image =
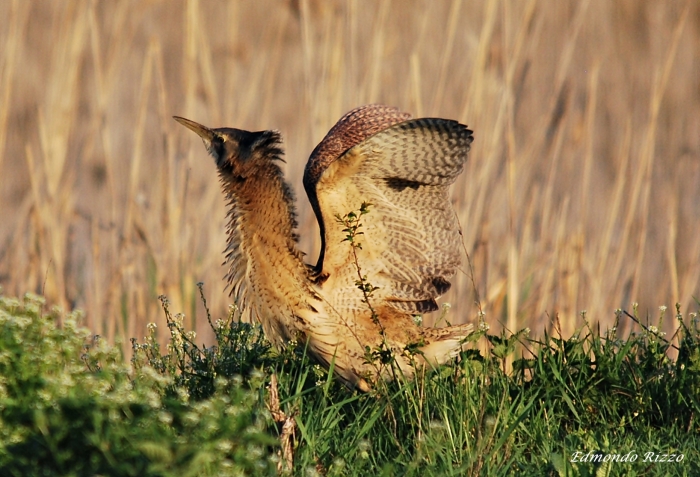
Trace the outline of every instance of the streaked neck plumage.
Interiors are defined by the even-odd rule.
[[[243,179],[223,169],[219,169],[223,189],[228,202],[228,237],[226,251],[227,278],[231,295],[243,310],[248,310],[263,326],[267,337],[277,344],[296,337],[288,335],[298,307],[304,307],[309,293],[307,268],[297,247],[296,218],[293,193],[283,177],[281,170],[272,158],[263,163],[251,174]]]

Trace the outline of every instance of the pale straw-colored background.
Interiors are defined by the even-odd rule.
[[[229,300],[223,290],[224,206],[213,164],[197,137],[170,119],[175,113],[212,126],[281,130],[286,142],[288,178],[298,192],[301,246],[315,262],[318,244],[316,226],[301,185],[301,172],[310,151],[342,114],[357,105],[382,101],[421,116],[451,117],[472,126],[476,137],[468,164],[453,193],[482,308],[494,329],[530,326],[538,336],[557,313],[567,334],[581,324],[579,312],[585,309],[589,319],[609,326],[616,310],[638,302],[640,316],[658,319],[660,305],[668,305],[666,325],[673,326],[674,303],[681,302],[684,314],[699,308],[692,298],[700,296],[700,2],[663,0],[401,1],[66,1],[0,1],[0,282],[5,294],[44,293],[50,304],[85,309],[85,322],[97,333],[111,337],[143,337],[146,322],[164,323],[156,296],[167,294],[174,312],[183,311],[201,333],[206,326],[195,283],[202,281],[214,318],[225,315]],[[454,323],[476,319],[475,290],[465,264],[444,301],[453,304],[447,318]]]

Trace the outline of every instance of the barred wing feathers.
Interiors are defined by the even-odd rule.
[[[305,184],[321,226],[323,246],[317,269],[323,279],[322,288],[332,291],[330,302],[340,313],[366,309],[356,283],[359,277],[352,250],[336,218],[359,209],[362,203],[370,203],[370,212],[362,217],[361,250],[357,250],[360,268],[367,281],[378,288],[373,297],[376,306],[385,303],[398,310],[409,313],[422,313],[437,309],[436,298],[450,288],[450,280],[460,263],[459,227],[449,199],[448,189],[463,169],[472,140],[472,131],[455,121],[440,119],[414,119],[397,122],[397,115],[390,121],[395,123],[354,145],[334,160],[312,155],[306,170],[316,170],[312,181],[305,177]]]

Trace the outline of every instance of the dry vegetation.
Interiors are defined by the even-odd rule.
[[[163,320],[156,295],[167,293],[175,310],[202,317],[195,283],[202,281],[214,316],[224,314],[229,301],[223,291],[224,208],[213,165],[198,140],[170,119],[175,113],[212,126],[281,130],[286,140],[287,174],[300,196],[301,247],[315,258],[317,228],[301,187],[301,174],[308,154],[342,112],[371,101],[396,105],[417,115],[455,118],[473,127],[476,138],[468,166],[452,194],[464,231],[464,247],[471,255],[479,298],[490,323],[541,330],[557,312],[567,333],[577,326],[577,313],[586,308],[589,319],[609,324],[615,310],[639,301],[641,314],[657,315],[656,307],[680,302],[685,313],[700,289],[700,3],[632,0],[556,1],[287,1],[232,2],[198,1],[49,2],[10,0],[0,4],[0,283],[7,295],[34,291],[63,306],[85,308],[87,324],[95,332],[112,337],[144,336],[146,322]],[[466,266],[447,298],[452,323],[475,319],[475,291]]]

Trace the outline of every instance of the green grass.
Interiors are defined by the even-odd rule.
[[[413,382],[380,383],[367,395],[349,391],[306,357],[302,344],[278,352],[271,349],[258,328],[238,322],[234,308],[228,318],[212,323],[218,346],[197,346],[195,336],[183,328],[184,316],[172,314],[164,299],[170,341],[161,348],[154,326],[143,343],[133,341],[133,359],[125,360],[119,350],[76,325],[79,315],[45,310],[43,299],[28,295],[22,299],[0,298],[0,475],[273,475],[279,458],[279,431],[268,410],[270,375],[277,375],[282,411],[296,421],[293,475],[698,475],[700,471],[700,427],[696,421],[700,407],[700,331],[695,314],[685,321],[677,314],[677,337],[669,341],[651,325],[625,337],[584,324],[569,340],[547,335],[540,340],[529,340],[524,333],[496,336],[480,331],[489,351],[469,350],[454,365],[420,373]],[[634,462],[570,462],[577,451],[579,460],[616,454],[636,458]],[[651,462],[648,453],[659,459],[665,454],[683,455],[681,462]],[[513,356],[518,341],[528,350],[524,359]],[[672,342],[679,343],[673,360],[668,357]],[[618,311],[618,320],[637,319]]]

